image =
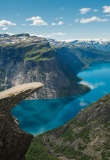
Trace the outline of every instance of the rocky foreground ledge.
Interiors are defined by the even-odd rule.
[[[24,156],[30,144],[33,137],[33,136],[27,133],[26,133],[20,129],[17,122],[15,118],[14,119],[10,113],[10,110],[17,104],[24,99],[28,97],[32,94],[40,89],[43,85],[42,83],[38,83],[34,82],[36,83],[29,83],[17,86],[2,92],[0,92],[0,160],[23,160],[25,159]]]

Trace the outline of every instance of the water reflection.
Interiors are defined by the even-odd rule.
[[[89,93],[75,97],[71,97],[55,99],[43,100],[27,100],[20,103],[17,107],[12,110],[12,114],[16,116],[19,120],[21,128],[26,131],[33,134],[38,134],[51,129],[55,128],[64,124],[71,119],[77,115],[80,110],[86,107],[90,104],[97,100],[104,95],[110,92],[110,63],[104,63],[102,64],[97,64],[93,65],[89,68],[79,73],[78,76],[82,78],[84,80],[80,82],[80,83],[88,85],[91,89]]]

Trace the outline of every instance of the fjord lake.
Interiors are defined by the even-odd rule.
[[[24,100],[11,111],[14,116],[18,119],[20,128],[27,132],[32,133],[30,134],[36,135],[47,131],[58,127],[63,125],[70,120],[75,117],[78,113],[80,111],[83,109],[96,101],[106,94],[110,93],[110,63],[100,63],[96,64],[93,64],[89,67],[82,71],[77,76],[83,79],[78,83],[83,84],[89,86],[91,90],[87,94],[81,95],[74,97],[70,97],[53,99],[33,100]]]

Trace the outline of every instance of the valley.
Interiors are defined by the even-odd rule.
[[[95,102],[103,96],[110,93],[110,87],[109,83],[110,81],[110,77],[108,76],[110,73],[110,63],[100,63],[98,64],[94,64],[90,65],[90,67],[78,73],[78,77],[82,78],[83,79],[79,83],[86,85],[91,89],[88,93],[82,95],[76,96],[72,96],[61,98],[50,99],[34,100],[26,100],[22,102],[15,108],[14,108],[12,112],[14,116],[18,118],[20,124],[20,128],[21,128],[27,132],[36,135],[58,127],[64,125],[78,114],[80,110],[82,110],[87,107],[91,104]]]
[[[94,103],[85,109],[79,112],[79,114],[65,125],[59,128],[52,130],[41,135],[35,137],[32,142],[30,147],[26,155],[26,160],[30,160],[31,159],[35,160],[36,158],[40,160],[40,159],[51,160],[93,160],[102,160],[104,159],[109,160],[110,156],[110,115],[109,117],[110,109],[110,95],[106,95],[98,101]]]
[[[1,9],[0,7],[0,160],[110,160],[110,2],[106,0],[97,1],[95,0],[85,1],[79,0],[75,1],[61,0],[2,0],[0,2]]]
[[[17,85],[32,82],[42,82],[44,86],[27,99],[23,101],[11,110],[12,115],[16,117],[18,120],[20,128],[27,132],[36,135],[33,140],[29,149],[26,155],[26,160],[38,159],[53,160],[64,159],[68,160],[73,159],[77,160],[81,159],[94,160],[98,158],[101,159],[105,158],[108,160],[109,156],[109,126],[109,95],[106,94],[110,93],[109,81],[110,63],[110,58],[109,41],[101,43],[103,41],[86,41],[60,42],[35,36],[31,36],[25,33],[16,35],[0,34],[0,92]],[[103,95],[106,95],[104,98],[100,99]],[[96,102],[99,98],[100,100]]]
[[[31,98],[40,98],[38,99],[50,98],[63,97],[72,95],[76,95],[88,92],[90,89],[87,87],[83,85],[78,85],[77,82],[81,80],[76,76],[78,72],[79,71],[85,66],[79,59],[76,55],[69,51],[69,49],[63,47],[59,49],[52,49],[49,43],[46,39],[37,37],[35,36],[31,36],[28,34],[18,34],[20,35],[15,35],[11,36],[7,35],[1,35],[0,40],[1,38],[0,47],[0,90],[2,91],[14,86],[25,83],[34,82],[39,82],[39,81],[46,85],[42,88],[39,92],[34,94]]]
[[[52,40],[49,40],[35,36],[31,36],[26,33],[14,35],[2,34],[0,36],[0,90],[2,91],[14,86],[17,85],[30,82],[37,82],[39,81],[45,84],[43,89],[31,96],[31,99],[39,98],[39,99],[64,97],[69,96],[73,96],[85,93],[91,90],[88,87],[77,83],[81,80],[77,75],[83,68],[88,67],[91,63],[98,62],[110,61],[110,53],[108,49],[106,53],[104,49],[92,48],[92,45],[88,46],[79,46],[74,43],[70,42],[69,43],[65,42],[60,42]],[[99,42],[97,46],[101,45]],[[108,45],[109,47],[109,40]]]

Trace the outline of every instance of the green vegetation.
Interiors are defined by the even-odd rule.
[[[49,60],[53,58],[54,57],[53,52],[53,51],[50,47],[39,45],[34,46],[30,51],[28,51],[25,55],[24,60],[27,61],[31,60],[38,61]]]
[[[48,157],[49,160],[51,160],[49,156],[51,156],[51,158],[53,158],[57,157],[57,159],[61,159],[58,157],[64,157],[68,159],[83,160],[93,160],[97,159],[98,160],[100,156],[102,160],[109,160],[110,154],[110,117],[109,113],[110,107],[110,95],[106,95],[101,99],[87,108],[81,111],[75,118],[70,121],[64,126],[45,133],[42,135],[35,137],[28,152],[28,156],[32,153],[34,157],[34,151],[36,154],[37,150],[39,151],[39,154],[35,156],[38,157],[38,160],[40,155],[46,156],[45,159]],[[52,155],[48,150],[49,148],[52,152]],[[30,159],[25,159],[28,160]]]
[[[54,150],[54,152],[60,155],[62,155],[66,157],[66,158],[80,160],[78,159],[85,160],[91,160],[91,157],[84,154],[79,150],[80,151],[76,151],[72,146],[68,146],[68,147],[64,145],[55,145],[55,143],[52,149]]]
[[[106,150],[103,150],[101,154],[102,158],[102,160],[109,160],[110,156],[110,151],[107,152]]]
[[[79,151],[75,151],[74,148],[70,147],[64,147],[62,148],[63,152],[63,153],[67,158],[72,159],[72,158],[78,160],[78,159],[83,160],[91,160],[91,157],[86,155]]]
[[[81,130],[82,131],[78,133],[76,137],[77,138],[82,138],[85,143],[86,143],[90,142],[89,133],[90,135],[89,130],[89,128],[85,128]]]
[[[38,60],[43,57],[43,53],[47,52],[51,49],[49,49],[45,48],[47,49],[36,50],[32,50],[26,53],[25,58],[25,60]]]
[[[80,143],[78,145],[78,150],[81,151],[83,150],[88,146]]]
[[[72,144],[72,141],[74,141],[76,136],[73,132],[71,128],[70,127],[65,131],[64,135],[63,133],[62,135],[64,142],[71,141]]]
[[[25,43],[21,43],[4,45],[0,46],[0,53],[5,52],[5,56],[7,56],[7,58],[16,60],[20,59],[19,60],[31,61],[30,60],[34,61],[38,62],[36,61],[51,60],[53,57],[54,59],[54,51],[49,45],[47,41],[45,42],[41,42],[33,43],[31,46],[29,42]]]
[[[25,158],[27,159],[25,160],[57,160],[57,158],[53,157],[50,153],[49,155],[49,151],[44,142],[42,138],[42,134],[41,136],[35,137],[32,142],[29,150],[27,153]]]

